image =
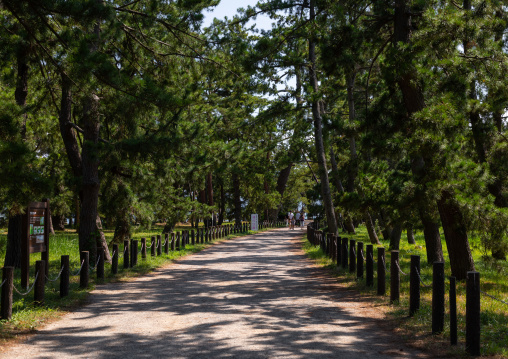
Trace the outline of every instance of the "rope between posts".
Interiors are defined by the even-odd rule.
[[[427,285],[425,284],[420,276],[420,274],[417,267],[415,265],[415,270],[418,277],[421,283],[424,287],[429,288],[430,286],[431,285]]]
[[[2,283],[1,285],[0,283],[0,288],[4,285],[7,280],[6,278]]]
[[[90,273],[92,273],[97,267],[99,263],[100,259],[100,255],[99,254],[95,267],[93,267],[89,269]]]
[[[51,282],[56,282],[54,281],[58,280],[62,273],[64,268],[64,267],[63,265],[59,273],[55,279],[51,279],[47,276],[45,276],[47,280]]]
[[[37,272],[36,276],[31,288],[26,292],[25,293],[21,293],[14,285],[13,288],[19,295],[24,296],[25,296],[31,292],[34,287],[36,283],[38,278],[39,272]]]
[[[480,290],[481,293],[489,297],[506,305],[508,305],[508,302],[505,301],[495,297],[485,292]]]
[[[78,273],[79,275],[83,267],[84,263],[84,258],[81,263],[80,269],[74,274],[71,274],[74,276],[78,275]]]
[[[395,261],[395,263],[399,271],[402,275],[407,276],[407,274],[402,271],[399,265],[399,261],[397,261],[399,260]]]

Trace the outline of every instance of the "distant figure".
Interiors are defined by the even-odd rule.
[[[294,214],[291,212],[289,212],[288,216],[290,224],[290,230],[294,230]]]
[[[305,214],[303,210],[301,211],[300,220],[300,229],[302,230],[304,227],[305,218]]]
[[[301,215],[299,211],[298,213],[298,209],[295,214],[295,222],[296,226],[299,226],[300,222],[300,217]]]

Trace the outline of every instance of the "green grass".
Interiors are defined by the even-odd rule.
[[[431,335],[431,314],[432,292],[431,288],[420,286],[421,294],[421,301],[420,310],[412,317],[408,317],[409,301],[409,276],[401,275],[400,302],[387,307],[390,317],[397,319],[402,333],[414,341],[424,342],[427,347],[452,356],[465,357],[465,308],[466,286],[465,281],[457,282],[458,344],[457,348],[448,345],[450,332],[449,321],[449,281],[446,279],[445,312],[445,327],[443,333],[436,335]],[[481,353],[485,356],[494,356],[508,358],[508,305],[502,303],[481,294]],[[476,270],[480,273],[481,285],[481,290],[502,300],[508,301],[508,263],[504,261],[497,261],[484,255],[476,244],[477,238],[471,238],[472,248]],[[383,301],[388,305],[390,292],[389,278],[387,274],[386,296],[380,297],[376,295],[377,281],[374,273],[374,287],[366,287],[364,278],[357,280],[355,275],[339,268],[324,254],[318,246],[312,246],[305,238],[302,243],[304,251],[320,265],[329,269],[342,282],[364,294],[371,295],[373,299]],[[421,233],[416,236],[416,245],[408,244],[404,232],[400,246],[400,267],[403,272],[410,274],[410,255],[421,255],[421,277],[425,284],[432,286],[432,266],[427,265],[424,239]],[[364,242],[364,246],[370,242],[365,227],[359,227],[356,235],[345,235],[349,238]],[[446,246],[443,240],[443,250],[445,258],[445,277],[448,278],[451,274]],[[389,271],[390,261],[389,242],[381,239],[382,244],[386,249],[386,266]],[[377,252],[374,248],[374,260],[377,261]]]
[[[56,318],[78,306],[86,302],[89,293],[99,284],[118,281],[124,281],[134,277],[148,273],[155,269],[171,262],[176,259],[201,250],[211,245],[212,242],[202,244],[188,245],[179,251],[170,251],[167,255],[163,253],[161,256],[152,257],[148,248],[146,260],[141,258],[141,238],[146,237],[149,246],[151,236],[161,234],[161,228],[154,228],[149,231],[138,230],[132,235],[132,239],[138,239],[138,265],[132,268],[123,269],[123,259],[119,257],[118,274],[112,275],[110,263],[105,263],[105,280],[98,280],[94,271],[90,276],[90,286],[84,289],[79,288],[79,275],[73,276],[78,271],[80,266],[78,240],[78,235],[72,231],[58,232],[50,237],[50,263],[49,278],[53,279],[57,277],[60,270],[60,263],[61,255],[69,255],[71,274],[69,296],[60,299],[59,290],[59,281],[48,281],[45,288],[45,301],[43,306],[36,306],[33,302],[33,290],[27,296],[22,296],[14,292],[13,299],[13,315],[10,321],[0,320],[0,345],[8,344],[10,340],[33,331],[47,322]],[[35,261],[40,259],[40,253],[35,253],[30,255],[30,286],[35,276]],[[0,235],[0,267],[3,267],[5,248],[6,235]],[[22,292],[20,283],[21,269],[16,269],[14,275],[14,285]],[[113,238],[113,231],[106,230],[105,235],[108,242]],[[175,228],[175,232],[190,228],[190,226],[179,226]],[[225,238],[229,239],[245,235],[246,234],[233,234]],[[225,239],[217,239],[213,242],[218,242]],[[258,232],[249,231],[248,234],[253,234]]]

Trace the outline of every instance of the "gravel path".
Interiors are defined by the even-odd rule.
[[[340,287],[336,280],[311,263],[299,248],[298,240],[303,234],[298,230],[279,229],[224,242],[188,257],[148,275],[126,283],[116,283],[99,286],[91,295],[90,304],[47,326],[23,343],[14,346],[1,357],[10,358],[252,358],[414,358],[427,356],[402,345],[393,333],[383,328],[381,315],[372,304],[359,300],[355,292]]]

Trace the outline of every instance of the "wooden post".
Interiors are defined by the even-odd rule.
[[[146,238],[144,237],[142,238],[141,239],[141,255],[142,259],[146,259],[147,255]]]
[[[444,262],[433,262],[433,282],[432,305],[432,334],[436,334],[442,332],[444,328],[444,314],[445,310],[444,295],[445,291],[444,274]]]
[[[157,235],[157,256],[161,256],[162,254],[162,242],[161,235]]]
[[[195,232],[193,228],[191,231],[191,244],[194,245],[196,244],[195,237]]]
[[[138,259],[138,241],[133,239],[131,241],[131,267],[135,267],[137,265]]]
[[[466,294],[466,351],[471,355],[477,356],[480,355],[480,296],[480,274],[475,271],[467,271]]]
[[[456,292],[456,279],[453,275],[449,278],[450,282],[449,295],[450,317],[450,345],[457,345],[458,340],[457,335],[457,315]]]
[[[97,259],[96,273],[97,279],[105,280],[104,279],[104,249],[101,247],[97,247]]]
[[[180,232],[177,232],[176,235],[176,250],[179,251],[180,249]]]
[[[185,249],[188,235],[188,232],[184,230],[183,232],[182,230],[181,237],[181,249],[183,250]]]
[[[349,272],[351,273],[355,273],[356,269],[356,257],[355,252],[356,240],[352,239],[350,239],[349,258]]]
[[[164,252],[166,255],[169,254],[169,233],[165,233],[164,251]]]
[[[87,288],[89,283],[89,252],[87,251],[82,251],[81,254],[80,259],[83,264],[82,265],[80,273],[80,288]]]
[[[61,258],[61,264],[62,272],[60,278],[60,296],[61,298],[67,296],[69,293],[70,268],[69,261],[69,255],[62,255]]]
[[[332,262],[335,262],[337,259],[337,236],[334,234],[333,233],[331,237],[332,245]]]
[[[35,269],[36,275],[38,272],[38,275],[36,279],[34,290],[34,301],[36,305],[43,305],[44,303],[44,299],[45,281],[46,283],[45,276],[45,261],[43,260],[38,260],[40,261],[36,261],[36,271]]]
[[[343,269],[347,269],[348,267],[348,260],[349,256],[348,249],[348,240],[345,236],[345,238],[342,238],[342,247],[341,255],[342,261],[342,267]]]
[[[156,256],[156,246],[157,248],[156,242],[156,238],[155,236],[151,236],[151,256],[154,257]]]
[[[378,253],[377,274],[378,274],[377,279],[378,277],[377,288],[377,293],[378,295],[382,295],[384,296],[386,292],[386,283],[385,262],[385,248],[381,247],[377,248]]]
[[[119,248],[118,244],[113,244],[113,248],[112,265],[112,274],[117,274],[118,272],[118,264],[119,252]]]
[[[173,232],[171,232],[171,251],[175,251],[175,247],[176,243],[174,242],[176,242],[175,237],[175,233]]]
[[[358,242],[357,245],[357,278],[363,278],[364,269],[363,252],[363,242]]]
[[[8,267],[3,267],[2,272],[2,283],[4,283],[1,289],[0,317],[1,319],[10,320],[12,316],[13,291],[14,273],[14,267]]]
[[[392,250],[391,253],[390,279],[390,303],[399,302],[400,298],[400,275],[398,267],[399,257],[399,250]]]
[[[373,266],[374,268],[373,251],[373,245],[371,244],[367,244],[366,249],[366,286],[371,287],[373,286],[374,271]]]
[[[128,240],[124,240],[124,246],[123,259],[124,257],[123,268],[125,269],[129,268],[130,264],[129,242]]]
[[[420,305],[420,283],[419,279],[420,269],[420,255],[411,255],[410,281],[410,289],[409,312],[409,316],[413,316],[419,309]]]

